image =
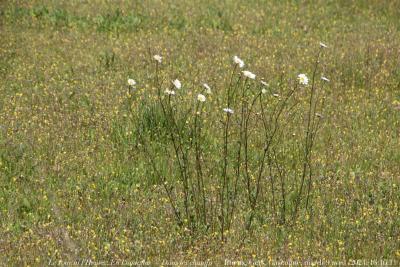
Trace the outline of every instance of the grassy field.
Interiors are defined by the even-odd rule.
[[[87,1],[13,0],[0,3],[0,266],[39,266],[77,263],[167,266],[202,265],[288,265],[296,260],[301,265],[395,265],[400,263],[400,2],[371,0],[287,1],[170,0],[126,1],[93,0]],[[303,72],[310,79],[307,85],[299,83],[297,76]],[[236,54],[246,64],[242,69],[232,60]],[[242,74],[246,69],[257,75],[255,80]],[[177,78],[183,87],[178,89],[170,82]],[[212,94],[206,92],[203,83],[208,83]],[[154,54],[162,56],[161,64],[154,59]],[[197,101],[200,93],[205,96],[205,102]],[[128,79],[134,79],[137,85],[128,85]],[[166,88],[177,95],[165,95]],[[224,112],[223,108],[231,108],[235,113]]]

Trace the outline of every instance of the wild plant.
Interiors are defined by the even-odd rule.
[[[162,79],[163,58],[158,55],[154,56],[155,72],[153,83],[155,90],[154,102],[150,96],[142,105],[155,107],[152,112],[156,120],[155,112],[161,113],[165,138],[156,140],[147,137],[139,113],[138,120],[137,134],[141,149],[145,153],[158,180],[163,187],[176,220],[177,225],[189,231],[192,237],[200,231],[219,229],[221,239],[225,241],[234,221],[236,224],[238,211],[246,216],[240,220],[246,230],[250,231],[254,221],[262,221],[268,218],[279,224],[289,224],[294,223],[301,209],[307,210],[311,204],[311,199],[313,172],[313,149],[322,120],[321,114],[324,105],[323,84],[330,81],[323,76],[318,84],[320,59],[325,45],[321,44],[315,60],[310,86],[307,74],[299,74],[296,79],[291,78],[287,79],[284,74],[268,83],[262,79],[257,79],[255,74],[247,70],[242,70],[245,64],[239,57],[235,56],[233,60],[232,72],[228,77],[225,90],[215,97],[223,98],[224,107],[214,115],[222,120],[208,120],[205,125],[204,112],[213,113],[207,99],[212,90],[208,84],[204,84],[197,89],[196,98],[188,105],[183,105],[184,98],[179,96],[184,94],[181,81]],[[209,134],[220,136],[214,148],[206,143]],[[214,152],[212,165],[204,158]],[[288,129],[294,120],[300,129]],[[135,87],[137,83],[129,79],[130,86]],[[292,130],[298,132],[290,134]]]

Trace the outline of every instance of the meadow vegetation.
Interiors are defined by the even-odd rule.
[[[400,1],[261,1],[199,1],[150,0],[146,1],[60,1],[12,0],[0,3],[0,264],[8,266],[34,266],[85,259],[97,262],[145,261],[153,266],[205,261],[217,266],[236,261],[262,261],[267,265],[282,260],[324,260],[330,266],[334,261],[350,264],[357,260],[390,260],[392,264],[400,261]]]

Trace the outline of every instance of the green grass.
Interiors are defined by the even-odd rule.
[[[400,261],[400,29],[400,5],[398,1],[228,1],[32,1],[2,1],[0,5],[0,264],[10,266],[18,265],[43,266],[50,262],[88,259],[95,261],[147,261],[159,266],[164,261],[210,261],[217,267],[227,259],[234,261],[261,260],[268,264],[281,259],[345,261],[349,265],[353,259],[382,259]],[[251,230],[247,231],[244,226],[250,212],[245,196],[245,185],[240,183],[240,196],[235,219],[222,245],[217,218],[209,229],[200,228],[194,233],[178,227],[160,177],[154,171],[137,133],[142,130],[159,169],[167,176],[168,183],[176,187],[177,202],[182,203],[179,174],[170,141],[168,124],[156,100],[154,54],[163,55],[161,78],[164,91],[173,79],[180,79],[183,85],[177,116],[180,126],[193,122],[194,115],[183,112],[195,103],[195,97],[202,89],[201,84],[207,82],[214,91],[204,104],[203,140],[207,189],[210,203],[217,194],[221,173],[225,97],[232,68],[232,56],[237,55],[244,60],[247,68],[269,83],[271,92],[283,95],[290,87],[279,85],[281,75],[287,83],[294,82],[299,72],[311,76],[320,41],[327,43],[318,72],[332,81],[322,89],[325,99],[324,118],[315,143],[313,158],[314,173],[311,210],[302,208],[296,221],[283,223],[272,209],[270,183],[263,183],[263,192]],[[277,159],[284,166],[292,166],[286,177],[288,193],[285,203],[290,210],[296,198],[296,170],[303,140],[308,91],[304,89],[296,94],[299,104],[296,115],[280,132]],[[254,149],[250,156],[254,160],[260,157],[257,151],[262,133],[254,122],[251,126]],[[128,95],[127,78],[134,78],[138,84],[133,96]],[[185,127],[184,137],[190,136],[190,130]],[[234,119],[241,114],[235,109]]]

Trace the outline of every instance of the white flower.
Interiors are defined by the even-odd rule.
[[[128,84],[131,86],[135,86],[136,85],[136,81],[132,79],[128,79]]]
[[[267,87],[270,85],[263,80],[261,80],[261,84],[264,86],[268,86]]]
[[[175,95],[175,91],[173,90],[166,89],[165,92],[167,95]]]
[[[321,80],[322,80],[326,82],[330,82],[331,81],[327,78],[323,76],[322,75]]]
[[[267,92],[267,91],[264,87],[261,91],[262,94],[266,94]]]
[[[245,77],[246,75],[246,77],[251,79],[255,79],[256,75],[253,73],[249,71],[244,71],[242,72]]]
[[[273,96],[275,97],[279,97],[280,95],[276,93],[274,93]]]
[[[229,114],[233,114],[234,112],[232,109],[228,108],[224,108],[223,111]]]
[[[299,74],[298,77],[299,83],[303,85],[308,85],[308,76],[307,78],[306,74]]]
[[[321,42],[319,44],[321,48],[327,48],[329,47],[325,44]]]
[[[202,94],[198,94],[197,99],[197,100],[201,102],[205,102],[206,101],[206,97]]]
[[[177,79],[176,79],[172,82],[177,89],[180,89],[182,85],[181,86],[181,82]]]
[[[242,61],[239,57],[235,56],[233,58],[234,63],[238,65],[239,65],[240,68],[244,67],[245,63],[244,65],[243,59]]]
[[[162,57],[159,55],[154,55],[153,57],[157,62],[161,63],[162,61]]]
[[[207,95],[208,94],[211,94],[212,93],[211,89],[207,83],[204,83],[203,86],[206,90]]]

